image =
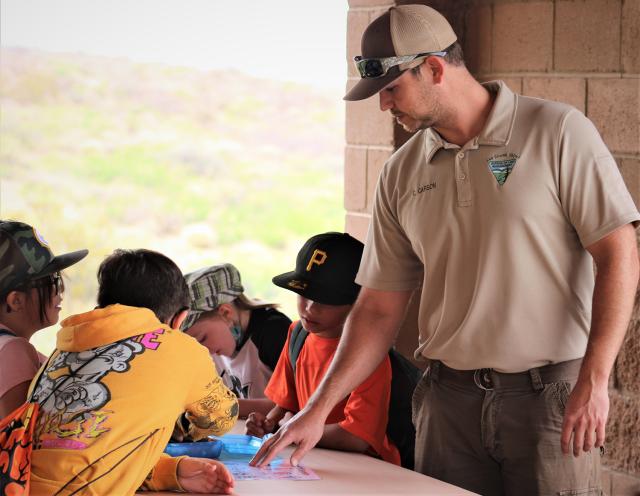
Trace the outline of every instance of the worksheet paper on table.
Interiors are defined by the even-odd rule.
[[[233,475],[236,481],[261,480],[320,480],[320,477],[312,470],[308,468],[300,466],[291,466],[289,462],[273,463],[264,468],[260,468],[249,466],[247,461],[223,461],[226,466]]]

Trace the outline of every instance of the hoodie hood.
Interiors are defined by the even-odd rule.
[[[57,335],[57,348],[62,351],[77,352],[95,348],[127,338],[147,333],[160,328],[171,330],[168,326],[160,322],[153,312],[148,309],[116,304],[71,316],[61,322],[62,327]]]

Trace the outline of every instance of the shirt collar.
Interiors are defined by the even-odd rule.
[[[483,84],[484,88],[497,95],[484,127],[480,134],[473,140],[479,145],[492,145],[503,146],[507,144],[511,136],[515,119],[517,107],[517,95],[512,92],[502,81],[490,81]],[[426,158],[428,164],[439,148],[459,148],[458,146],[447,142],[432,128],[428,128],[424,134]]]
[[[500,81],[491,81],[483,84],[484,87],[492,93],[496,94],[494,104],[483,129],[478,136],[478,144],[483,145],[497,145],[502,146],[507,144],[511,136],[515,119],[517,107],[517,95],[512,92],[504,82]]]

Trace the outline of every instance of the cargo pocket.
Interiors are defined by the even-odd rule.
[[[556,382],[545,385],[545,390],[550,396],[549,400],[550,400],[555,415],[562,421],[564,416],[567,402],[573,387],[573,383],[565,381]]]

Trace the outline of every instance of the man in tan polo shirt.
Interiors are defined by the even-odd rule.
[[[255,463],[264,464],[290,442],[299,444],[291,459],[295,464],[319,440],[328,411],[371,372],[394,341],[412,291],[421,288],[418,354],[429,360],[430,366],[414,393],[414,421],[417,433],[416,470],[485,495],[557,494],[568,490],[600,495],[599,463],[609,405],[608,378],[629,322],[638,278],[638,258],[634,226],[640,218],[613,159],[590,120],[571,106],[513,94],[502,81],[480,85],[466,69],[456,36],[444,17],[423,4],[393,7],[370,24],[362,38],[362,56],[355,59],[362,79],[344,98],[357,101],[379,93],[381,111],[389,110],[406,130],[417,133],[386,163],[379,180],[372,220],[357,282],[363,286],[331,368],[309,404],[273,437],[256,456]]]

